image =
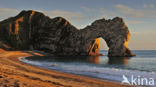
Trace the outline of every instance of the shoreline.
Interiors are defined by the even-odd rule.
[[[38,65],[29,64],[29,63],[27,63],[20,59],[24,59],[28,57],[20,57],[20,58],[18,58],[20,62],[20,61],[26,64],[25,64],[32,65],[32,66],[39,67],[39,68],[47,69],[47,70],[57,71],[57,72],[68,73],[68,74],[72,74],[72,75],[79,75],[79,76],[89,77],[89,78],[94,78],[94,79],[104,80],[104,81],[114,82],[114,83],[119,83],[120,84],[120,82],[115,80],[103,79],[102,78],[98,78],[98,77],[90,76],[90,75],[75,74],[76,73],[64,72],[56,69],[57,69],[45,68],[46,67],[38,66]],[[29,57],[28,58],[29,58]]]
[[[27,64],[18,60],[19,57],[23,57],[38,56],[42,56],[47,55],[47,54],[30,51],[8,51],[0,50],[0,86],[4,86],[11,87],[9,86],[18,87],[122,87],[132,87],[128,85],[125,85],[112,81],[105,80],[79,75],[67,73],[54,70],[51,70],[39,67],[32,65]]]

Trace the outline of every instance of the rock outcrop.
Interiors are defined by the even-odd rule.
[[[46,16],[42,13],[29,10],[31,11],[22,11],[21,13],[14,17],[12,17],[0,22],[0,42],[1,42],[0,46],[1,48],[5,48],[9,50],[40,50],[52,53],[56,55],[98,55],[100,46],[99,39],[101,37],[105,40],[109,48],[109,55],[107,56],[134,56],[134,54],[128,49],[127,45],[129,40],[130,34],[130,33],[122,18],[117,17],[111,20],[109,20],[101,19],[94,22],[89,26],[83,29],[78,29],[76,28],[72,25],[65,19],[61,17],[57,17],[52,19]]]

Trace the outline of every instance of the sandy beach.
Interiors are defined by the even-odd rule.
[[[20,57],[39,56],[44,56],[45,54],[29,51],[5,51],[1,49],[0,52],[0,87],[132,87],[127,85],[122,85],[122,84],[110,81],[93,78],[77,75],[70,74],[56,71],[54,70],[42,69],[44,68],[37,67],[20,62],[18,58]]]

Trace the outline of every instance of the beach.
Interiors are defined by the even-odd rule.
[[[19,60],[20,57],[39,56],[43,56],[47,54],[30,51],[5,51],[1,49],[0,52],[0,86],[3,87],[130,87],[132,86],[125,85],[111,81],[104,80],[88,77],[77,75],[70,74],[56,71],[54,70],[50,70],[26,64],[20,61]]]

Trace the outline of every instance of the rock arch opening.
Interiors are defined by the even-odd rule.
[[[108,55],[109,46],[108,48],[106,41],[102,38],[100,36],[99,40],[100,38],[100,48],[99,53],[103,55]]]

